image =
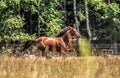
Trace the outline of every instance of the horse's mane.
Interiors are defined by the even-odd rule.
[[[69,26],[67,27],[63,29],[62,29],[58,35],[56,35],[56,37],[60,37],[64,35],[67,31],[71,29],[72,27]]]

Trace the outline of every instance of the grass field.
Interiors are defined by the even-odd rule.
[[[51,59],[47,59],[42,57],[36,58],[27,58],[19,57],[17,58],[13,57],[1,56],[0,59],[0,78],[120,78],[120,56],[103,57],[99,56],[80,57],[70,57],[64,58],[58,57],[54,57]]]

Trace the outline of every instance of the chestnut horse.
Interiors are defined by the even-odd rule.
[[[60,52],[60,54],[69,55],[64,52],[67,51],[71,51],[75,52],[76,51],[72,48],[70,48],[70,45],[68,48],[69,42],[69,38],[72,36],[76,36],[78,39],[80,36],[80,34],[76,31],[77,30],[71,27],[67,27],[62,30],[61,31],[55,38],[45,37],[40,37],[34,40],[27,41],[24,46],[23,50],[27,49],[31,44],[35,44],[37,47],[38,48],[42,51],[42,56],[45,56],[46,54],[46,52],[47,50]]]
[[[69,55],[64,51],[75,51],[71,48],[68,48],[64,42],[62,38],[58,37],[60,38],[55,37],[57,38],[44,37],[40,37],[34,40],[31,40],[26,42],[22,51],[23,51],[33,44],[39,49],[42,51],[42,56],[46,56],[47,55],[47,51],[49,50],[52,51],[56,51],[60,53],[61,54],[63,54],[67,56]]]
[[[73,35],[74,36],[77,38],[80,38],[80,35],[75,28],[69,26],[65,28],[60,31],[60,33],[55,37],[62,37],[62,38],[67,46],[70,47],[70,38],[71,40]]]

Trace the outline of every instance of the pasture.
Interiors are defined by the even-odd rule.
[[[52,57],[51,59],[47,59],[43,57],[31,57],[25,58],[21,57],[15,58],[17,57],[9,57],[5,55],[2,55],[0,58],[0,78],[119,78],[120,76],[120,56],[109,56],[111,57],[103,56],[97,56],[79,57],[65,57],[67,58],[59,57]]]

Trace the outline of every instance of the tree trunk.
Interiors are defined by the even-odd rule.
[[[79,25],[79,24],[76,12],[76,0],[73,0],[74,6],[73,4],[74,10],[74,16],[76,24],[77,30],[80,34]]]
[[[65,13],[64,18],[64,25],[66,25],[67,18],[66,11],[66,0],[64,0],[64,9]]]
[[[40,25],[39,14],[40,16],[39,11],[39,5],[38,7],[38,37],[40,37]]]
[[[32,4],[31,6],[30,9],[31,7],[30,16],[30,34],[32,34]]]
[[[88,8],[87,4],[88,6],[87,0],[85,0],[85,7],[86,19],[86,24],[88,35],[91,42],[91,38],[92,36],[89,24],[89,15]]]

